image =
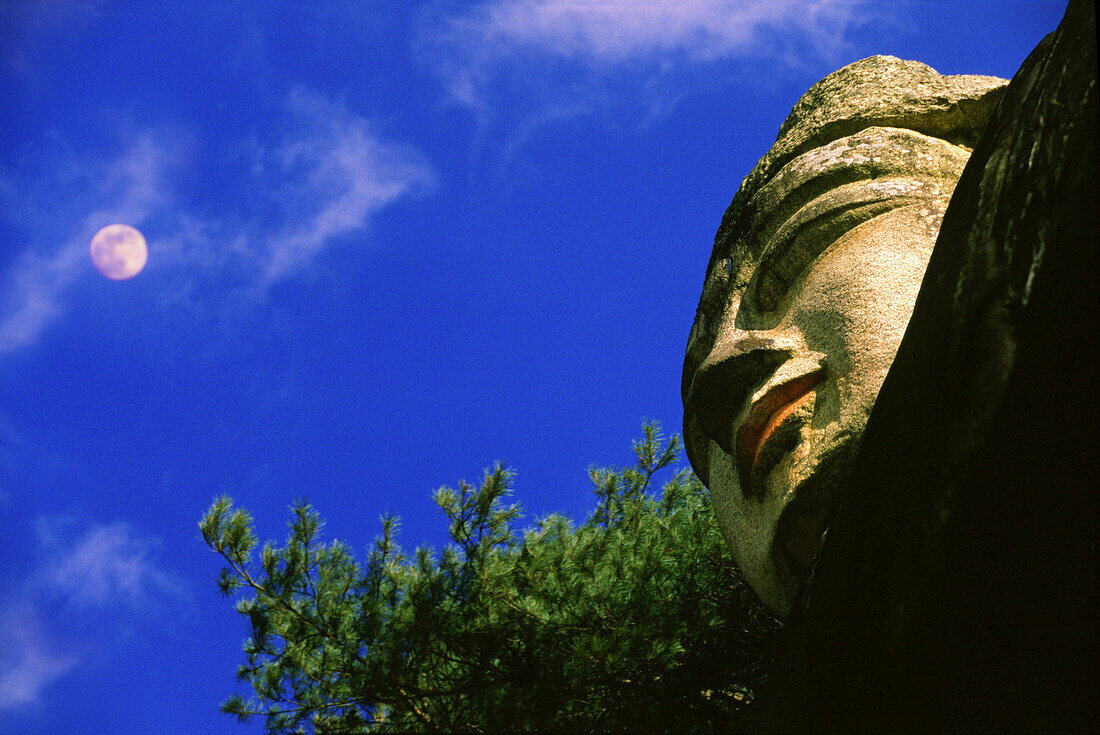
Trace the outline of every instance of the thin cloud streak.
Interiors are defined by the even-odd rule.
[[[47,221],[66,233],[57,247],[41,232],[28,233],[34,239],[0,276],[0,359],[33,344],[73,306],[67,293],[79,278],[92,277],[87,250],[92,235],[101,227],[118,221],[144,229],[152,252],[147,270],[163,274],[162,298],[191,300],[205,312],[253,310],[274,284],[308,273],[312,261],[341,238],[366,230],[375,214],[403,199],[432,192],[436,173],[426,158],[412,147],[385,140],[374,132],[371,122],[345,106],[301,87],[290,92],[284,101],[278,139],[266,146],[254,139],[241,144],[249,159],[239,166],[238,190],[230,192],[229,210],[216,221],[200,212],[190,211],[173,193],[175,184],[199,191],[203,187],[180,179],[174,170],[183,167],[188,136],[147,130],[118,159],[97,165],[71,159],[52,160],[53,171],[37,172],[37,199],[23,193],[12,175],[0,179],[0,201],[15,222]],[[200,175],[191,165],[186,176]]]
[[[88,269],[88,245],[94,232],[107,224],[122,222],[140,227],[153,210],[163,205],[166,197],[166,170],[176,158],[174,153],[148,132],[139,136],[119,158],[106,164],[92,165],[63,161],[54,162],[61,170],[55,174],[56,178],[74,180],[94,193],[97,200],[114,202],[114,206],[98,208],[78,220],[73,233],[58,249],[27,246],[6,273],[0,275],[5,295],[0,301],[0,357],[35,343],[43,331],[64,312],[63,295],[76,279]],[[44,211],[42,204],[9,203],[9,208],[22,212],[31,220],[56,221],[58,212]],[[51,181],[45,181],[43,188],[63,200],[66,192],[55,191]],[[19,189],[12,181],[3,188],[10,196]]]
[[[160,568],[152,557],[157,541],[137,536],[126,523],[82,524],[71,518],[39,517],[35,523],[40,560],[22,584],[15,587],[0,605],[0,711],[35,702],[46,687],[78,668],[87,642],[71,639],[75,628],[93,629],[97,641],[118,633],[124,621],[140,615],[146,625],[150,611],[163,613],[170,606],[190,605],[190,596],[181,580]],[[50,610],[63,612],[61,619],[51,620]]]
[[[125,522],[92,526],[75,540],[69,538],[71,522],[52,518],[39,518],[35,525],[40,546],[46,558],[39,572],[39,584],[64,599],[67,607],[81,609],[101,609],[121,603],[133,608],[143,608],[152,600],[186,596],[183,586],[173,576],[161,571],[151,559],[151,554],[156,545],[152,540],[136,538]]]
[[[31,703],[38,699],[42,690],[52,682],[61,678],[75,667],[79,661],[78,657],[55,650],[61,647],[47,640],[36,612],[32,606],[25,603],[16,603],[0,609],[0,670],[0,711]]]
[[[435,174],[426,159],[410,147],[383,141],[373,133],[369,121],[344,107],[308,90],[296,89],[287,96],[286,108],[299,127],[297,135],[283,142],[275,154],[282,174],[287,180],[298,182],[282,198],[298,202],[311,202],[313,211],[300,212],[295,222],[287,223],[285,231],[270,239],[267,246],[267,260],[259,285],[265,287],[287,277],[303,267],[336,238],[363,229],[375,213],[406,196],[423,194],[435,188]]]
[[[551,61],[582,66],[601,74],[613,73],[625,65],[640,63],[655,69],[704,64],[743,56],[778,60],[787,58],[789,45],[797,42],[811,53],[822,53],[841,43],[849,32],[866,21],[870,12],[860,0],[740,0],[731,3],[706,0],[650,0],[646,2],[603,0],[500,0],[476,4],[461,13],[453,13],[449,4],[427,21],[418,46],[444,78],[455,101],[474,107],[485,106],[486,89],[503,66]]]

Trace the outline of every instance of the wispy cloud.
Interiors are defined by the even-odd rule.
[[[434,186],[434,172],[426,159],[411,147],[383,141],[372,131],[370,123],[344,106],[305,89],[296,89],[287,96],[285,106],[294,129],[274,151],[274,161],[285,184],[280,193],[280,200],[292,203],[296,211],[277,232],[266,238],[264,265],[260,285],[267,285],[284,278],[306,264],[336,238],[363,229],[375,213],[408,195],[424,193]]]
[[[154,558],[155,540],[137,536],[126,523],[86,524],[71,518],[41,517],[36,521],[39,562],[21,584],[7,591],[0,605],[0,710],[34,702],[45,688],[79,666],[88,644],[72,640],[73,635],[92,630],[100,642],[118,634],[126,619],[188,604],[189,595],[178,577],[162,569]]]
[[[270,126],[238,144],[234,160],[217,160],[218,152],[206,151],[202,167],[195,160],[190,137],[177,131],[142,130],[115,159],[98,161],[70,152],[66,141],[36,155],[48,165],[27,167],[19,174],[0,169],[0,211],[28,235],[24,248],[0,272],[0,357],[35,343],[47,327],[73,306],[71,287],[79,278],[95,278],[88,259],[88,244],[96,229],[121,221],[144,230],[152,249],[148,268],[165,276],[160,294],[168,309],[172,298],[189,300],[209,312],[254,308],[274,284],[309,272],[309,266],[324,250],[352,234],[365,232],[375,214],[403,199],[431,191],[436,177],[428,160],[412,147],[388,140],[376,132],[371,122],[343,104],[301,87],[288,93]],[[229,179],[217,201],[203,201],[200,192],[211,190],[210,175]]]
[[[49,640],[42,628],[37,609],[26,603],[14,603],[0,609],[0,698],[0,711],[35,701],[44,687],[68,673],[78,664],[79,658],[71,653],[64,652],[59,644]]]
[[[151,213],[165,204],[168,197],[167,171],[179,154],[149,131],[141,132],[119,156],[110,161],[77,160],[68,151],[38,158],[48,158],[34,181],[16,181],[13,173],[3,177],[4,207],[12,221],[20,224],[29,241],[4,273],[0,273],[0,357],[35,342],[44,329],[65,310],[63,295],[75,280],[88,270],[88,244],[98,228],[118,221],[140,226]],[[67,203],[70,211],[58,211],[58,201]],[[44,239],[57,236],[59,244]]]
[[[598,94],[601,86],[593,81],[628,74],[638,94],[652,94],[652,79],[723,61],[750,58],[762,61],[759,74],[782,73],[795,58],[833,53],[845,44],[847,36],[879,10],[860,0],[496,0],[461,6],[443,2],[427,13],[417,47],[425,60],[439,71],[454,101],[483,111],[494,105],[494,97],[505,87],[526,86],[533,75],[539,85],[557,87],[541,93],[554,96],[559,107],[563,97]],[[551,79],[546,67],[569,71]],[[658,108],[668,102],[660,95],[650,103]],[[586,83],[577,84],[578,74]]]
[[[470,152],[481,170],[487,170],[498,186],[508,187],[510,163],[546,129],[584,118],[609,129],[642,131],[670,117],[686,99],[695,94],[730,94],[730,84],[768,86],[797,70],[823,61],[837,66],[856,29],[891,12],[890,5],[859,0],[491,0],[464,4],[434,2],[422,15],[413,50],[420,62],[435,72],[447,93],[443,99],[472,113],[477,133]]]
[[[71,519],[39,518],[35,525],[41,551],[44,558],[38,573],[38,584],[64,600],[67,607],[75,609],[88,608],[98,609],[121,604],[135,609],[146,607],[151,601],[184,595],[183,587],[174,576],[161,570],[150,557],[157,545],[153,540],[136,537],[125,522],[102,525],[94,524],[81,533],[73,533],[80,526]]]

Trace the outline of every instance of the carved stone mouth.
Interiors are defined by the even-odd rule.
[[[753,403],[736,434],[734,459],[738,470],[742,491],[746,496],[762,494],[763,490],[757,487],[760,483],[754,481],[755,472],[764,457],[769,441],[783,432],[778,431],[795,412],[813,398],[813,389],[825,379],[826,370],[822,367],[814,371],[788,380],[771,387]]]

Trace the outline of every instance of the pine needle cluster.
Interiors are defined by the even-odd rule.
[[[304,500],[293,505],[289,537],[283,547],[267,544],[258,552],[251,516],[222,496],[199,523],[205,542],[226,561],[218,584],[251,626],[238,676],[253,687],[251,696],[232,695],[222,709],[243,719],[264,716],[268,732],[358,733],[377,732],[657,732],[702,733],[732,731],[762,678],[776,638],[776,623],[757,603],[732,563],[715,524],[706,490],[688,469],[676,470],[657,493],[653,479],[677,460],[679,437],[664,441],[656,424],[646,424],[634,446],[637,462],[632,468],[590,468],[598,505],[582,525],[553,514],[520,533],[521,509],[509,500],[513,475],[500,465],[486,471],[480,487],[440,488],[433,497],[450,522],[451,545],[439,552],[422,548],[407,556],[396,543],[398,519],[384,516],[381,533],[362,562],[341,541],[321,542],[322,519]]]

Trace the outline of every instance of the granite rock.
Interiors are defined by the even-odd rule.
[[[784,616],[797,596],[821,540],[822,523],[846,479],[866,421],[904,333],[947,204],[969,158],[976,131],[982,128],[1008,81],[989,77],[943,76],[921,63],[877,56],[852,63],[813,86],[794,107],[777,140],[740,187],[719,229],[685,356],[683,382],[685,448],[691,464],[710,491],[719,528],[749,583],[771,609]]]
[[[803,593],[788,619],[789,645],[760,700],[758,730],[766,732],[1052,732],[1096,732],[1095,550],[1097,414],[1097,77],[1094,3],[1073,1],[1059,27],[1032,52],[1005,91],[953,194],[907,331],[870,416],[848,485]]]

